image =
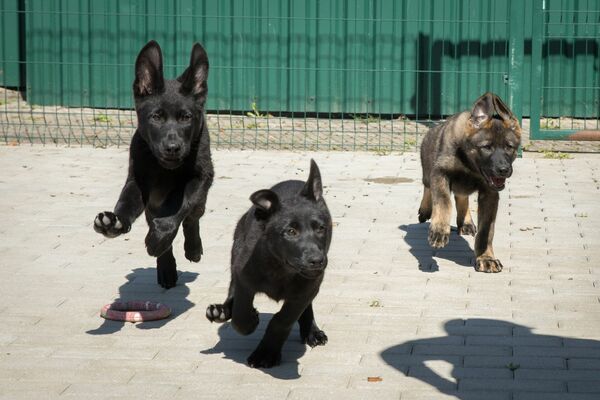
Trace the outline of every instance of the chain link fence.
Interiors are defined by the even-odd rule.
[[[166,78],[174,78],[185,69],[193,42],[200,41],[207,50],[211,64],[207,116],[213,148],[401,151],[415,151],[430,125],[469,106],[482,92],[493,91],[506,100],[528,129],[531,114],[536,138],[542,138],[544,125],[569,120],[572,126],[598,130],[600,89],[598,67],[600,4],[591,0],[488,1],[470,0],[387,0],[366,2],[346,0],[291,2],[272,0],[233,0],[229,2],[134,0],[91,2],[78,1],[0,0],[2,40],[0,46],[0,141],[6,144],[32,143],[105,146],[127,146],[136,126],[131,90],[134,60],[140,48],[150,39],[158,40],[164,50]],[[565,90],[580,90],[586,95],[565,97]],[[556,38],[556,23],[562,23],[561,38]],[[558,39],[559,52],[552,52]]]

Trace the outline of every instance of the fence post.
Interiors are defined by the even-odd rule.
[[[509,39],[509,95],[508,99],[509,107],[521,123],[523,110],[522,105],[523,70],[524,60],[524,2],[520,0],[510,0]]]
[[[543,23],[543,4],[545,0],[536,0],[532,2],[532,17],[531,66],[531,87],[530,110],[530,139],[535,140],[542,139],[540,132],[540,124],[542,97],[542,61]]]

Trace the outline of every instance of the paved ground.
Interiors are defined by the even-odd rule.
[[[181,273],[180,286],[165,292],[156,285],[153,261],[144,250],[145,223],[140,220],[126,237],[107,240],[93,232],[91,224],[96,212],[112,208],[125,177],[126,149],[0,147],[0,368],[0,399],[70,398],[75,399],[113,398],[318,399],[453,399],[576,400],[600,398],[600,202],[600,155],[578,155],[566,161],[527,157],[516,161],[515,174],[502,194],[494,248],[506,267],[502,274],[477,274],[472,267],[472,239],[453,236],[449,248],[435,252],[425,243],[427,225],[416,224],[420,172],[416,154],[381,156],[363,153],[328,153],[215,151],[217,176],[201,226],[206,255],[198,265],[184,261],[181,238],[175,240]],[[249,205],[248,194],[286,178],[306,178],[310,156],[319,162],[335,227],[327,275],[315,305],[316,318],[331,340],[324,348],[304,348],[294,330],[285,347],[282,366],[269,370],[252,370],[244,364],[278,305],[261,297],[256,304],[262,314],[259,330],[250,337],[240,337],[227,325],[210,324],[204,317],[206,304],[224,299],[228,282],[228,260],[234,223]],[[174,317],[161,322],[124,325],[99,318],[99,307],[118,298],[163,301],[174,308]]]

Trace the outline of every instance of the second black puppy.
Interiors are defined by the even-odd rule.
[[[259,322],[258,311],[252,306],[255,293],[264,293],[274,300],[285,301],[280,311],[273,316],[260,343],[247,360],[251,367],[269,368],[279,364],[281,360],[281,350],[295,322],[298,321],[302,341],[312,347],[327,344],[327,336],[317,326],[314,320],[312,302],[319,290],[327,263],[327,256],[332,234],[332,219],[322,195],[322,185],[320,173],[316,163],[312,159],[308,181],[288,180],[275,185],[269,190],[259,190],[251,195],[252,207],[240,218],[235,231],[232,252],[231,280],[228,297],[223,304],[214,304],[207,307],[206,316],[212,322],[224,322],[230,319],[233,327],[242,335],[248,335],[255,330]]]

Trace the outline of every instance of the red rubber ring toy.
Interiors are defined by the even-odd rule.
[[[171,309],[164,304],[147,301],[130,301],[128,302],[113,302],[115,303],[105,305],[101,310],[101,317],[111,320],[131,322],[143,322],[163,319],[168,317],[171,313]]]

